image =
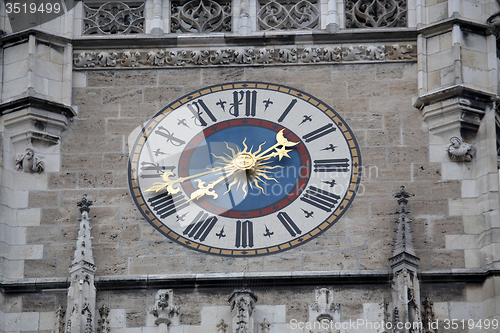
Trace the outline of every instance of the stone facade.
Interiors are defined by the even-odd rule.
[[[76,294],[88,299],[79,305],[78,320],[92,318],[90,325],[82,324],[78,332],[144,333],[249,332],[326,332],[319,320],[340,324],[361,321],[359,326],[338,326],[331,332],[400,332],[379,327],[374,323],[406,321],[438,322],[439,330],[400,330],[406,332],[495,332],[493,320],[500,325],[498,231],[500,208],[498,158],[498,62],[495,27],[487,24],[488,18],[500,10],[495,1],[399,1],[397,18],[377,19],[376,27],[360,25],[367,14],[353,14],[357,1],[261,1],[255,0],[201,1],[146,0],[142,3],[123,1],[134,20],[125,22],[116,19],[112,26],[103,27],[87,13],[112,13],[118,4],[81,0],[66,14],[28,30],[12,31],[3,1],[0,6],[1,83],[0,94],[0,332],[76,332],[74,324],[68,327]],[[331,229],[301,246],[272,256],[234,258],[201,254],[167,239],[146,222],[132,201],[127,180],[129,150],[145,122],[172,101],[202,87],[236,81],[259,81],[283,84],[316,96],[337,111],[353,130],[361,150],[363,165],[362,181],[352,207]],[[271,24],[264,8],[273,4],[289,13],[311,5],[309,16]],[[185,6],[194,6],[209,19],[218,10],[221,25],[209,27],[199,20],[178,13]],[[26,164],[28,172],[18,169],[29,149],[44,168]],[[79,211],[77,204],[85,193],[93,204],[88,211]],[[407,195],[404,209],[394,196],[403,185]],[[91,248],[90,257],[79,258],[82,242]],[[73,276],[83,271],[91,277],[84,283]],[[449,328],[450,320],[459,322],[459,330]],[[454,137],[461,143],[451,150]],[[82,224],[87,228],[85,241]]]

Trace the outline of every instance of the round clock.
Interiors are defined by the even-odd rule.
[[[131,150],[129,165],[129,184],[133,199],[146,220],[167,237],[191,249],[211,254],[240,257],[273,254],[296,247],[319,235],[332,226],[345,212],[353,201],[360,180],[361,162],[359,147],[350,128],[334,110],[313,96],[293,88],[263,82],[240,82],[212,86],[191,93],[175,101],[159,112],[146,124]]]

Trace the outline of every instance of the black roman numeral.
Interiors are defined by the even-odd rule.
[[[293,99],[287,107],[281,116],[279,117],[278,122],[282,122],[294,106],[297,102],[297,99]]]
[[[246,90],[248,91],[233,91],[233,103],[230,103],[231,106],[228,112],[235,117],[239,117],[240,113],[240,106],[243,105],[242,101],[245,97],[245,117],[251,117],[249,116],[255,117],[256,113],[257,91],[252,91]]]
[[[240,247],[246,248],[248,245],[248,247],[252,247],[254,246],[253,239],[253,222],[247,220],[247,221],[242,222],[238,220],[236,223],[236,232],[235,247],[239,248]]]
[[[142,162],[141,164],[141,168],[140,168],[142,172],[151,171],[153,171],[157,173],[149,174],[141,174],[140,178],[144,179],[145,178],[161,178],[162,174],[167,170],[172,171],[175,169],[175,166],[161,166],[157,163],[146,162]]]
[[[336,131],[336,128],[332,126],[334,124],[330,123],[303,136],[303,138],[306,142],[310,142],[330,133]]]
[[[203,114],[202,109],[208,117],[214,122],[218,121],[210,110],[206,105],[203,100],[199,99],[198,101],[187,105],[188,108],[192,113],[195,119],[195,123],[200,126],[207,126],[207,122],[200,116]]]
[[[284,227],[285,227],[292,237],[296,236],[297,234],[301,234],[302,232],[297,226],[286,212],[281,212],[277,214],[278,219],[280,220]]]
[[[214,226],[218,220],[215,216],[208,217],[208,214],[203,212],[199,212],[192,222],[187,226],[183,232],[183,234],[196,240],[203,242],[211,231]]]
[[[314,163],[314,171],[317,172],[348,172],[349,170],[349,161],[346,157],[342,159],[335,159],[315,160]]]
[[[173,195],[168,194],[168,191],[147,200],[152,205],[153,209],[162,219],[167,217],[190,205],[187,203],[184,195],[180,192]]]
[[[334,194],[317,188],[311,185],[306,191],[306,192],[300,199],[305,202],[314,206],[327,212],[331,212],[331,210],[337,203],[340,198],[340,196]]]

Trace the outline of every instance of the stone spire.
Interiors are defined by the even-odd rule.
[[[393,271],[392,294],[393,300],[393,327],[397,327],[398,322],[403,323],[402,329],[393,329],[393,333],[422,333],[421,328],[413,329],[407,328],[406,323],[412,324],[421,322],[420,299],[420,286],[417,274],[417,270],[419,263],[419,259],[415,254],[415,250],[413,244],[413,240],[409,223],[412,222],[408,217],[407,202],[411,194],[405,191],[402,185],[400,191],[394,195],[398,200],[400,208],[397,212],[399,215],[395,222],[398,223],[397,233],[393,252],[393,256],[389,259],[391,267]]]
[[[416,272],[419,262],[419,258],[415,255],[415,251],[413,245],[413,238],[411,233],[411,229],[409,223],[413,221],[408,218],[408,212],[407,208],[408,198],[413,195],[405,191],[404,186],[401,187],[400,191],[394,195],[398,200],[400,208],[397,212],[399,215],[395,222],[398,224],[396,231],[397,232],[394,246],[393,255],[389,260],[394,273],[404,268],[411,270]]]
[[[88,213],[93,202],[88,200],[85,193],[83,199],[76,204],[80,207],[81,216],[75,252],[72,263],[69,268],[71,279],[70,286],[68,290],[67,315],[66,333],[95,333],[95,315],[96,291],[94,281],[96,269],[93,258],[91,246],[91,240]]]

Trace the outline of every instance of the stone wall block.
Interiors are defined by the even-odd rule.
[[[98,105],[102,104],[102,88],[80,88],[78,89],[73,89],[73,104],[78,105]]]
[[[53,259],[49,260],[24,260],[24,273],[25,271],[24,278],[48,278],[56,276],[57,266],[57,260]]]
[[[28,202],[29,207],[51,207],[58,206],[59,198],[59,193],[56,191],[41,191],[37,192],[31,192],[29,193]]]
[[[416,160],[412,167],[412,171],[413,179],[417,181],[420,180],[440,180],[442,177],[441,168],[441,164],[437,163],[422,163]]]
[[[426,147],[392,147],[388,152],[388,163],[413,163],[421,161],[422,162],[426,162],[428,159],[428,151]]]
[[[141,88],[131,87],[133,88],[103,88],[102,91],[103,98],[102,100],[102,104],[116,104],[137,103],[141,103],[143,100],[143,89]]]
[[[433,250],[431,253],[431,260],[432,268],[463,268],[465,264],[464,263],[464,250]]]
[[[151,255],[148,250],[146,246],[141,242],[130,242],[122,241],[120,244],[120,256],[124,257],[137,256],[142,256]]]
[[[159,103],[165,106],[169,103],[180,97],[185,92],[183,88],[179,87],[144,87],[144,103]],[[133,103],[135,101],[128,101]],[[135,103],[139,103],[136,100]]]
[[[302,270],[303,265],[302,261],[302,257],[300,254],[291,252],[285,252],[278,257],[276,256],[270,256],[264,257],[264,271],[291,271]]]
[[[42,244],[49,243],[58,242],[60,238],[59,231],[59,227],[45,226],[41,226],[39,227],[30,227],[26,229],[26,244]]]
[[[113,187],[114,181],[114,177],[112,172],[106,171],[84,171],[79,174],[78,187],[81,188],[98,188]]]
[[[88,139],[88,151],[92,153],[94,152],[98,153],[105,152],[103,153],[110,152],[120,152],[124,151],[124,140],[123,136],[119,135],[115,136],[110,135],[106,136],[90,136]],[[104,166],[107,170],[110,166],[106,164]]]
[[[138,127],[142,128],[143,124],[143,120],[139,118],[120,118],[116,119],[107,119],[106,123],[107,135],[129,135],[134,129]]]
[[[48,183],[49,189],[75,189],[77,185],[78,178],[78,174],[75,172],[60,172],[62,173],[55,174],[51,173],[48,177]]]

